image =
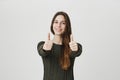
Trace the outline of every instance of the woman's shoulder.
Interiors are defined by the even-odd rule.
[[[39,41],[37,46],[43,45],[45,42],[46,41]]]
[[[38,44],[42,44],[46,42],[44,41],[39,41]]]
[[[81,43],[76,42],[78,43],[77,44],[81,47],[82,47]]]

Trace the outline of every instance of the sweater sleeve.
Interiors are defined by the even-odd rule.
[[[73,58],[80,56],[82,52],[82,45],[78,43],[77,42],[78,47],[78,51],[72,51],[70,57]]]
[[[40,56],[48,56],[46,55],[50,54],[51,51],[47,51],[43,49],[43,46],[45,42],[44,41],[40,41],[42,42],[39,42],[37,46],[37,50]]]

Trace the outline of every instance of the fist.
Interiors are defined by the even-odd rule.
[[[53,43],[51,39],[50,41],[50,33],[48,33],[48,40],[46,41],[45,42],[43,46],[43,49],[46,50],[51,50],[52,48]]]
[[[71,50],[74,51],[78,51],[78,47],[77,43],[73,40],[73,35],[71,33],[70,37],[70,41],[69,45]]]

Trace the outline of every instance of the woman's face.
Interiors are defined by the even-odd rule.
[[[64,33],[66,25],[65,19],[63,15],[58,15],[55,19],[53,23],[53,30],[55,34],[56,35],[60,35]]]

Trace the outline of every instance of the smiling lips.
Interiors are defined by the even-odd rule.
[[[63,30],[61,29],[54,29],[58,32],[61,32]]]

